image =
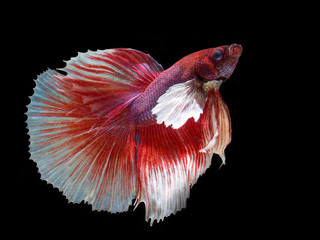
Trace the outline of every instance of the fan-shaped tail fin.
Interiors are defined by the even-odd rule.
[[[27,112],[27,123],[29,128],[31,157],[37,164],[42,178],[60,189],[72,203],[84,201],[92,204],[93,209],[115,212],[125,211],[137,194],[136,164],[135,153],[135,127],[131,120],[127,107],[157,76],[162,70],[161,66],[154,61],[150,56],[132,49],[113,49],[102,51],[81,53],[76,57],[67,62],[67,66],[61,70],[68,72],[66,76],[50,69],[39,76]]]

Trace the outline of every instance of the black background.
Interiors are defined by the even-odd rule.
[[[105,238],[109,238],[116,232],[118,237],[125,236],[137,237],[144,233],[152,236],[171,233],[182,237],[197,233],[200,238],[208,235],[264,236],[282,228],[282,217],[285,213],[279,200],[279,188],[273,188],[276,176],[274,155],[270,155],[270,143],[266,140],[271,138],[272,130],[265,122],[276,121],[266,113],[273,103],[266,100],[266,87],[263,80],[268,78],[270,73],[264,70],[264,63],[261,57],[261,44],[266,41],[267,34],[259,32],[254,28],[216,28],[212,25],[196,28],[189,26],[167,30],[164,26],[148,31],[136,22],[131,24],[136,27],[122,29],[120,26],[114,30],[102,25],[95,27],[85,25],[77,26],[80,22],[69,24],[52,23],[48,26],[42,25],[40,20],[26,23],[21,22],[24,31],[17,30],[14,35],[19,42],[19,47],[15,48],[15,53],[23,56],[22,61],[15,73],[15,95],[13,103],[14,115],[11,122],[15,125],[12,145],[16,146],[12,158],[18,175],[10,178],[14,186],[16,196],[10,216],[13,225],[25,228],[24,232],[34,234],[41,230],[60,236],[67,234],[100,234]],[[26,107],[33,92],[36,76],[49,68],[54,69],[64,67],[63,60],[67,60],[81,52],[92,50],[125,47],[136,49],[149,54],[166,69],[183,57],[195,51],[233,43],[242,44],[243,52],[235,71],[229,80],[221,86],[220,91],[230,111],[232,122],[232,141],[226,149],[226,166],[220,167],[221,162],[218,156],[214,156],[211,166],[192,189],[186,208],[151,227],[144,219],[144,207],[141,203],[134,212],[131,207],[128,212],[119,214],[93,211],[88,204],[72,204],[55,188],[41,180],[35,163],[29,159],[27,130],[25,120]],[[269,50],[264,47],[264,55]]]

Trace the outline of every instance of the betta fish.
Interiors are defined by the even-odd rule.
[[[132,204],[136,207],[140,203],[144,203],[146,221],[150,221],[150,225],[186,207],[191,188],[210,165],[213,154],[218,154],[225,164],[224,150],[231,140],[231,128],[229,111],[219,92],[219,86],[230,77],[234,70],[242,51],[241,45],[234,44],[198,51],[183,58],[166,70],[149,55],[134,49],[119,48],[84,52],[66,62],[66,66],[58,71],[49,69],[38,76],[27,114],[27,125],[29,130],[31,159],[36,162],[41,178],[59,189],[71,203],[85,202],[91,205],[93,210],[105,210],[112,213],[127,211]]]

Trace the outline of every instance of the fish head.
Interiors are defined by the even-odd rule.
[[[238,44],[233,44],[231,45],[227,45],[214,48],[207,49],[199,52],[196,61],[195,65],[196,65],[195,69],[197,74],[200,78],[201,81],[205,82],[212,82],[214,79],[216,83],[218,81],[221,83],[229,78],[232,74],[237,64],[238,60],[242,53],[242,46]]]

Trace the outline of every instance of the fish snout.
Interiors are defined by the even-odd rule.
[[[236,55],[240,56],[242,52],[242,46],[239,44],[232,44],[231,46],[230,44],[229,50],[230,54],[235,55]]]

